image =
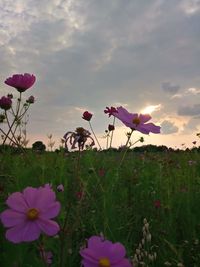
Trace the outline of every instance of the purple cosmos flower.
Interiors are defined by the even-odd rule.
[[[54,191],[49,187],[38,187],[40,188],[26,187],[21,194],[21,192],[15,192],[9,196],[6,202],[10,209],[5,210],[0,214],[0,218],[4,226],[9,228],[6,232],[6,238],[13,243],[28,242],[38,239],[41,233],[45,233],[46,235],[51,236],[56,235],[60,229],[58,224],[51,219],[57,216],[60,210],[60,203],[56,201],[56,197]]]
[[[4,96],[0,98],[0,108],[5,110],[9,110],[10,109],[12,105],[12,101],[10,97],[9,97]]]
[[[5,84],[6,84],[17,89],[19,92],[23,92],[32,87],[35,82],[36,78],[35,76],[28,73],[24,73],[26,74],[16,74],[11,77],[10,77],[5,80]]]
[[[132,266],[128,259],[125,258],[126,251],[123,245],[119,243],[112,243],[111,241],[105,240],[98,236],[93,236],[89,238],[88,242],[88,246],[80,251],[80,254],[83,258],[82,263],[84,267],[132,267]]]
[[[86,110],[83,114],[82,118],[85,120],[90,121],[93,115],[93,114],[87,111]]]
[[[151,119],[151,116],[148,114],[144,114],[130,113],[124,108],[122,107],[117,107],[117,112],[113,112],[113,116],[114,116],[123,122],[126,126],[131,128],[131,129],[139,131],[144,134],[149,134],[150,132],[155,133],[160,133],[160,126],[157,126],[152,123],[145,123]]]

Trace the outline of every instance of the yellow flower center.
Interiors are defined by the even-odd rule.
[[[34,220],[38,218],[39,214],[39,213],[38,209],[34,208],[30,208],[27,212],[27,214],[26,214],[28,219],[30,220]]]
[[[131,121],[135,124],[136,124],[137,127],[140,123],[140,119],[138,117],[134,119]]]
[[[108,258],[101,258],[99,261],[99,265],[97,266],[102,267],[111,267],[110,262]]]

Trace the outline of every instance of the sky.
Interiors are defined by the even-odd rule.
[[[60,145],[60,140],[66,132],[72,131],[81,126],[89,130],[88,122],[82,119],[82,114],[86,109],[93,114],[91,123],[102,147],[106,147],[105,130],[114,120],[103,113],[106,106],[122,106],[132,113],[150,113],[152,117],[152,122],[161,126],[161,134],[143,135],[135,132],[131,141],[137,140],[140,136],[144,137],[144,144],[165,145],[169,147],[192,147],[195,140],[200,145],[200,140],[196,135],[200,130],[200,0],[14,0],[0,0],[0,97],[13,92],[14,98],[18,97],[16,90],[4,84],[5,79],[17,73],[30,73],[36,76],[36,84],[22,95],[25,99],[34,94],[36,101],[30,108],[27,129],[29,145],[38,140],[48,143],[47,135],[52,134],[52,139],[56,141],[55,147]],[[116,128],[113,138],[113,146],[117,147],[126,143],[126,133],[130,130],[117,120]]]

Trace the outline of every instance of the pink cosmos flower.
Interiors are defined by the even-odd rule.
[[[93,115],[93,114],[87,111],[86,110],[83,114],[82,118],[85,120],[90,121]]]
[[[12,105],[12,101],[10,97],[9,97],[4,96],[0,98],[0,108],[5,110],[9,110],[10,109]]]
[[[83,257],[82,264],[85,267],[132,267],[131,263],[125,257],[126,252],[124,246],[120,243],[112,243],[112,242],[108,240],[104,240],[99,236],[93,236],[89,238],[87,248],[80,250],[80,255]]]
[[[109,117],[112,115],[114,115],[112,114],[117,112],[116,108],[111,106],[111,108],[107,107],[106,108],[104,111],[104,113],[109,115]]]
[[[26,74],[16,74],[11,77],[10,77],[5,80],[5,84],[6,84],[17,89],[17,91],[22,92],[23,92],[32,87],[35,82],[36,78],[35,76],[28,73],[24,73]]]
[[[130,113],[124,108],[122,107],[117,107],[117,112],[113,112],[113,116],[114,116],[123,122],[126,126],[132,128],[130,129],[136,130],[144,134],[149,134],[150,132],[155,133],[160,133],[160,126],[157,126],[152,123],[145,123],[151,119],[151,116],[148,114],[144,114]]]
[[[60,203],[56,201],[56,197],[54,191],[49,187],[38,187],[40,188],[26,187],[21,194],[21,192],[15,192],[9,196],[6,202],[10,209],[5,210],[0,214],[0,218],[4,226],[9,228],[6,232],[6,238],[13,243],[28,242],[38,239],[41,233],[45,233],[46,235],[51,236],[56,235],[60,229],[58,224],[51,219],[55,217],[59,214],[60,208]]]

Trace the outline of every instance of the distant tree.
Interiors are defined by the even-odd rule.
[[[46,146],[44,145],[42,141],[36,141],[36,142],[32,144],[32,149],[37,152],[44,152],[46,150]]]

